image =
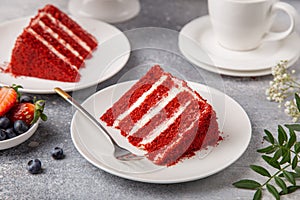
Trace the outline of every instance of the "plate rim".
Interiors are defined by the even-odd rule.
[[[76,126],[74,122],[79,113],[78,111],[75,112],[72,118],[70,129],[72,141],[78,152],[89,162],[96,167],[106,172],[116,176],[121,177],[126,179],[140,182],[160,184],[167,184],[180,183],[192,181],[201,179],[210,176],[219,172],[225,169],[231,165],[239,159],[244,153],[247,149],[251,140],[252,134],[252,126],[249,117],[246,112],[239,103],[232,98],[226,94],[214,88],[195,82],[187,81],[189,85],[193,86],[197,85],[201,87],[206,87],[224,95],[233,103],[240,109],[245,117],[248,127],[248,137],[246,142],[243,146],[243,150],[238,153],[230,162],[225,165],[207,173],[203,175],[194,176],[186,178],[178,178],[173,180],[159,179],[161,180],[143,178],[141,174],[135,176],[135,175],[128,173],[121,172],[111,168],[111,167],[107,166],[92,155],[85,146],[80,139],[81,138],[75,139],[80,136],[72,130]],[[93,94],[86,99],[82,104],[83,105],[85,104],[97,95],[105,90],[109,90],[120,85],[131,84],[128,86],[132,86],[137,80],[133,80],[131,81],[127,81],[111,85]],[[150,174],[157,173],[158,172],[153,172]],[[82,152],[86,150],[86,153]],[[162,170],[167,170],[166,168]],[[181,164],[183,163],[178,163]]]
[[[20,82],[22,81],[21,79],[27,79],[35,81],[41,80],[47,82],[53,83],[57,82],[66,92],[71,92],[87,88],[103,82],[107,80],[115,75],[123,69],[127,63],[130,57],[131,47],[129,40],[125,34],[118,28],[110,24],[103,21],[94,19],[69,15],[69,17],[76,21],[76,23],[80,24],[80,27],[83,21],[85,22],[98,24],[102,24],[102,26],[106,26],[107,27],[115,32],[112,36],[112,37],[117,34],[121,34],[124,41],[128,47],[128,50],[127,50],[125,55],[122,55],[122,59],[124,59],[124,63],[122,65],[118,65],[117,69],[116,66],[114,72],[115,73],[112,73],[99,80],[90,82],[83,85],[80,85],[80,81],[72,83],[68,82],[55,81],[51,80],[35,78],[35,77],[20,76]],[[4,27],[5,26],[13,25],[15,23],[25,22],[30,20],[30,19],[35,16],[31,15],[29,16],[21,17],[4,21],[0,23],[0,29]],[[55,91],[51,88],[45,89],[21,88],[20,91],[28,93],[37,94],[55,94]],[[7,85],[7,83],[3,82],[2,83],[0,79],[0,85]],[[13,79],[14,79],[13,75],[9,74],[4,74],[8,76],[9,76]],[[21,27],[20,30],[21,32],[24,27]],[[83,26],[84,30],[85,29],[87,28]],[[103,42],[107,42],[107,39],[104,41]],[[12,49],[8,50],[12,52]],[[0,61],[3,62],[7,62],[5,61]],[[66,85],[65,87],[62,85]],[[1,70],[0,73],[2,73]]]

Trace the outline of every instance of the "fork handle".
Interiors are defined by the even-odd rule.
[[[113,144],[118,146],[118,145],[108,132],[97,119],[93,116],[85,109],[74,99],[67,93],[65,91],[58,87],[54,88],[54,90],[57,93],[73,106],[85,116],[89,119],[105,133]]]

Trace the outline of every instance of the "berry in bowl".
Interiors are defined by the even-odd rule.
[[[38,127],[38,125],[41,118],[43,121],[47,121],[47,116],[43,113],[45,104],[45,100],[37,100],[27,95],[23,95],[18,92],[18,90],[22,86],[13,85],[11,86],[4,86],[0,87],[0,150],[7,149],[18,145],[22,143],[32,136],[35,132]]]

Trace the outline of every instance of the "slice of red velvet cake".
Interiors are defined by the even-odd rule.
[[[99,118],[106,123],[106,124],[120,130],[122,135],[127,138],[130,143],[135,146],[148,152],[147,156],[154,164],[171,166],[183,158],[195,155],[195,151],[216,145],[219,140],[219,131],[215,113],[211,105],[196,92],[191,89],[185,81],[181,80],[162,70],[159,65],[153,67],[136,83],[110,108]]]
[[[37,15],[33,18],[31,20],[28,26],[24,29],[22,33],[17,39],[13,49],[10,63],[7,71],[16,76],[21,76],[21,75],[68,82],[74,82],[79,81],[80,77],[79,70],[84,64],[84,60],[91,55],[92,51],[97,47],[97,40],[67,15],[54,6],[52,5],[46,5],[44,8],[39,10]]]

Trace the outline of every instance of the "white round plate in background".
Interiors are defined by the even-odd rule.
[[[73,83],[63,82],[23,76],[16,77],[7,73],[0,73],[0,84],[7,85],[17,84],[22,85],[24,89],[20,91],[31,93],[54,93],[53,88],[58,86],[66,91],[73,91],[89,87],[106,80],[114,75],[124,67],[129,58],[131,49],[130,44],[126,36],[119,30],[115,27],[107,23],[92,19],[75,17],[76,22],[90,33],[95,36],[98,41],[98,48],[92,53],[92,57],[85,60],[85,67],[81,68],[79,71],[81,78],[79,82]],[[10,61],[11,53],[17,38],[22,32],[23,28],[27,26],[31,18],[27,17],[28,18],[22,18],[7,22],[0,25],[0,30],[1,34],[0,41],[1,46],[0,51],[0,63],[8,62]]]

